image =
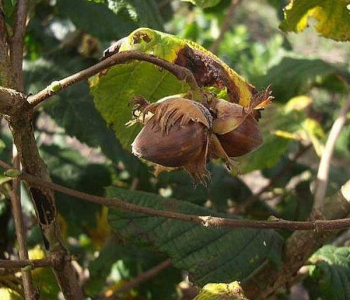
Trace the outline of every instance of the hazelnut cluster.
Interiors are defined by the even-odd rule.
[[[156,164],[155,175],[170,168],[183,168],[191,175],[193,179],[205,184],[210,175],[206,168],[206,164],[212,159],[222,158],[228,166],[235,166],[234,158],[251,152],[259,147],[263,141],[257,122],[260,116],[259,110],[265,107],[271,100],[269,89],[256,95],[252,101],[250,106],[246,107],[213,97],[206,97],[206,101],[201,103],[188,99],[184,96],[177,95],[164,98],[154,103],[150,103],[142,97],[137,97],[133,100],[134,108],[134,122],[140,122],[144,126],[132,144],[132,153],[138,157]]]

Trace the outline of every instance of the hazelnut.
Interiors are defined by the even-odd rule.
[[[258,126],[258,123],[252,115],[248,115],[243,123],[235,129],[222,135],[217,135],[218,138],[222,146],[226,153],[230,157],[236,157],[244,155],[249,153],[261,146],[263,142],[262,136]]]
[[[209,130],[212,122],[212,118],[209,112],[202,104],[180,97],[173,97],[164,99],[154,103],[145,105],[144,99],[136,99],[136,107],[139,107],[142,112],[142,116],[153,115],[147,118],[142,118],[143,128],[135,139],[132,145],[132,152],[137,156],[146,160],[165,167],[179,168],[181,167],[188,171],[192,177],[204,183],[209,174],[206,168],[206,162],[210,136]]]

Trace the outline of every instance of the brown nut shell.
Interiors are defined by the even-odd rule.
[[[229,157],[236,157],[244,155],[249,153],[261,146],[263,142],[263,139],[259,128],[258,123],[252,115],[249,115],[243,123],[237,128],[225,134],[217,136],[223,148]]]
[[[166,135],[161,129],[160,125],[157,124],[155,119],[148,122],[137,136],[132,145],[132,151],[136,156],[167,167],[182,167],[199,156],[202,152],[204,147],[206,147],[206,143],[208,133],[206,128],[203,124],[190,121],[186,126],[181,126],[181,120],[176,121]]]

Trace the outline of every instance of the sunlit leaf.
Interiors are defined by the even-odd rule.
[[[337,41],[346,41],[350,40],[350,11],[349,6],[350,2],[346,0],[292,0],[289,5],[285,9],[285,20],[281,23],[280,28],[286,32],[290,31],[299,32],[304,30],[308,25],[309,16],[315,18],[318,22],[315,28],[322,36],[333,39]]]
[[[238,282],[234,282],[227,284],[217,283],[213,283],[205,285],[201,290],[198,296],[197,296],[192,300],[223,300],[221,299],[230,300],[249,300],[244,295],[243,291]]]
[[[212,53],[200,45],[192,41],[182,39],[176,36],[157,31],[147,28],[140,28],[131,33],[128,37],[119,42],[118,47],[113,46],[105,52],[109,55],[118,52],[135,50],[144,52],[174,63],[190,70],[193,74],[199,86],[208,87],[218,87],[218,93],[221,90],[227,91],[229,101],[238,103],[243,106],[248,106],[257,90],[225,63]]]
[[[0,283],[0,299],[5,300],[24,300],[24,299],[20,294],[15,291],[11,289],[6,287],[2,287]]]
[[[122,145],[126,148],[130,148],[130,146],[137,134],[142,127],[138,124],[127,128],[126,124],[132,117],[131,108],[129,104],[133,97],[137,96],[141,96],[149,101],[154,102],[166,96],[182,93],[188,91],[188,86],[184,81],[180,81],[172,74],[149,63],[143,62],[132,62],[127,64],[116,66],[108,70],[107,74],[96,76],[90,81],[90,88],[97,108],[109,126],[111,126]]]

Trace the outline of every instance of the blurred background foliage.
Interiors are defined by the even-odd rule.
[[[74,85],[43,104],[36,112],[34,125],[41,154],[48,166],[54,182],[95,195],[114,195],[150,207],[160,206],[164,198],[178,199],[172,205],[181,207],[180,211],[191,213],[213,210],[213,214],[237,215],[253,219],[266,219],[271,215],[292,220],[306,220],[312,206],[314,182],[321,153],[330,128],[347,94],[344,82],[348,81],[350,69],[350,44],[320,37],[312,26],[299,33],[284,34],[279,28],[288,0],[238,1],[229,27],[215,53],[260,90],[271,84],[275,103],[265,110],[260,123],[264,136],[265,144],[252,154],[239,159],[242,174],[236,177],[230,174],[220,162],[211,163],[212,180],[207,188],[200,186],[194,188],[189,176],[183,171],[162,174],[156,179],[152,174],[152,169],[121,147],[113,132],[106,124],[95,107],[86,82]],[[190,299],[195,292],[188,283],[189,278],[200,285],[210,282],[230,279],[219,274],[224,273],[233,281],[243,279],[262,263],[259,257],[252,257],[255,252],[249,248],[240,252],[238,248],[246,242],[249,234],[255,242],[249,246],[257,249],[259,240],[275,245],[265,253],[258,253],[278,265],[280,246],[289,233],[268,231],[238,230],[232,236],[223,230],[210,230],[204,235],[202,228],[188,228],[176,221],[167,222],[153,217],[143,219],[129,213],[112,212],[108,223],[107,209],[59,194],[57,200],[64,237],[71,252],[75,255],[85,292],[92,300],[99,296],[106,297],[135,277],[169,257],[174,260],[174,267],[169,267],[161,274],[123,295],[119,299]],[[219,37],[232,0],[211,1],[213,7],[205,7],[210,1],[194,1],[199,7],[188,2],[161,0],[33,0],[30,5],[30,20],[25,40],[25,83],[27,92],[34,93],[51,83],[98,62],[102,55],[103,50],[138,27],[149,27],[192,40],[209,49]],[[349,241],[344,239],[333,252],[328,248],[318,251],[310,260],[309,275],[305,276],[304,284],[280,292],[279,299],[348,299],[335,296],[350,288],[349,265]],[[338,140],[330,174],[328,194],[336,192],[350,177],[350,127],[348,123]],[[1,188],[0,211],[0,258],[9,258],[17,255],[13,221],[11,217],[6,178],[0,178]],[[23,186],[23,199],[32,257],[44,255],[40,233],[31,203]],[[35,283],[41,288],[41,299],[57,299],[58,289],[51,271],[38,269],[34,274]],[[22,299],[22,292],[17,276],[0,274],[0,299]],[[1,158],[10,162],[11,139],[5,125],[1,133]],[[12,24],[15,1],[5,0],[5,10],[8,26]],[[237,260],[228,274],[223,263],[231,256]],[[185,255],[205,246],[209,249],[198,253],[195,259]],[[205,263],[216,253],[218,257],[211,265]],[[172,233],[164,237],[159,229]]]

